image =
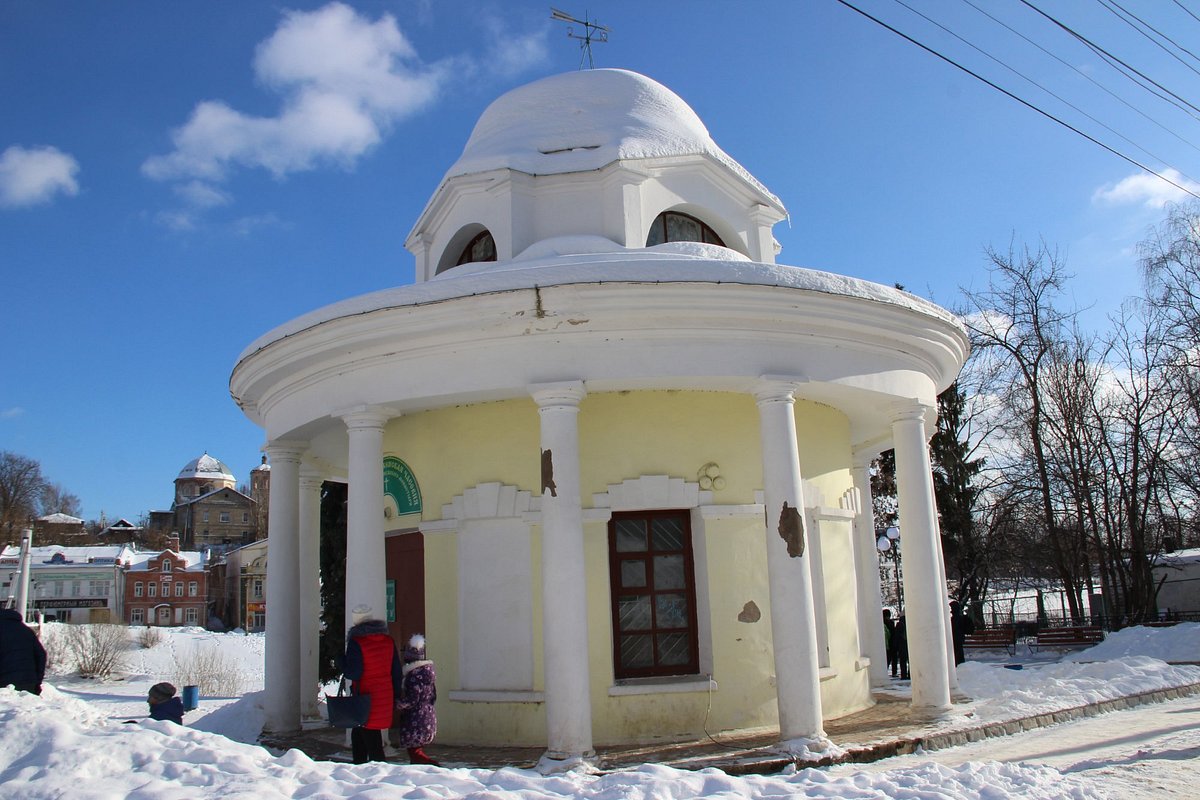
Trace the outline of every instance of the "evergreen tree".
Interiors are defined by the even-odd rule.
[[[970,460],[971,446],[961,438],[966,421],[964,417],[966,399],[956,381],[938,396],[938,418],[937,429],[930,442],[930,454],[933,470],[934,489],[939,518],[947,579],[957,583],[955,598],[973,603],[980,601],[986,589],[987,577],[985,551],[973,516],[980,489],[972,483],[984,465],[984,459]]]
[[[345,618],[345,575],[347,521],[346,516],[347,484],[326,481],[322,487],[320,519],[320,565],[322,612],[321,617],[322,625],[319,646],[319,679],[325,683],[337,677],[341,671],[341,661],[345,648],[344,622]]]

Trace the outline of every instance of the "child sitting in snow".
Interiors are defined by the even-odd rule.
[[[149,704],[150,718],[161,721],[167,720],[182,725],[182,718],[184,710],[181,698],[176,695],[176,687],[169,682],[160,682],[150,688],[147,699]]]

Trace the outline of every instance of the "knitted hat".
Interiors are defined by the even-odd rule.
[[[353,608],[352,613],[352,624],[357,625],[370,618],[373,610],[371,606],[365,604],[361,604]]]
[[[162,702],[175,696],[176,692],[176,687],[168,682],[161,682],[149,688],[149,697],[156,702]]]
[[[426,646],[425,637],[421,634],[415,634],[411,638],[407,646],[404,651],[404,661],[411,662],[425,659],[426,653]]]

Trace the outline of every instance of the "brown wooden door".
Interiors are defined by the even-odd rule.
[[[419,531],[386,537],[386,579],[395,581],[396,600],[395,619],[389,623],[389,631],[401,651],[414,633],[425,633],[425,594],[423,536]]]

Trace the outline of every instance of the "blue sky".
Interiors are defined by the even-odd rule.
[[[228,377],[240,352],[260,334],[302,313],[351,296],[412,281],[413,261],[402,241],[487,103],[513,86],[580,66],[580,50],[544,3],[512,0],[320,3],[5,0],[0,5],[0,339],[0,447],[37,459],[47,477],[80,496],[86,519],[128,517],[170,506],[173,479],[186,462],[206,451],[228,463],[241,482],[258,463],[263,437],[228,397]],[[962,286],[980,286],[985,277],[983,249],[1044,239],[1066,255],[1075,300],[1096,326],[1139,286],[1135,247],[1179,192],[832,0],[661,3],[598,2],[558,6],[610,26],[610,41],[594,46],[595,65],[639,71],[670,87],[697,111],[717,143],[783,199],[792,218],[776,227],[783,262],[895,284],[952,307]],[[970,0],[1055,55],[1053,59],[962,0],[907,0],[908,4],[1091,115],[1095,122],[892,0],[855,0],[856,5],[1143,163],[1200,176],[1200,122],[1134,87],[1083,46],[1018,0]],[[1034,4],[1190,101],[1200,103],[1198,63],[1173,59],[1093,0],[1043,0]],[[1171,0],[1122,0],[1121,4],[1195,52],[1200,52],[1200,22]],[[1110,98],[1087,77],[1125,98],[1154,122]],[[1182,0],[1199,17],[1200,1]]]

